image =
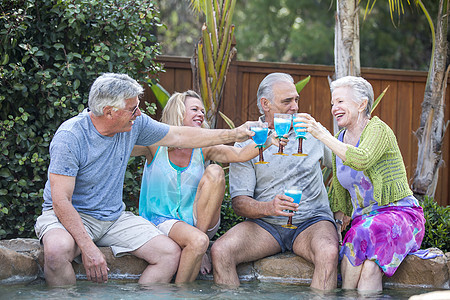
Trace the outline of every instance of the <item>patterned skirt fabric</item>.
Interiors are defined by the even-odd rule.
[[[360,216],[354,219],[348,232],[346,233],[340,253],[340,259],[345,254],[353,266],[359,266],[366,260],[371,260],[378,264],[385,275],[389,277],[393,275],[406,255],[419,249],[424,236],[424,228],[425,220],[423,216],[423,211],[421,207],[409,207],[388,207],[373,211],[369,214]]]

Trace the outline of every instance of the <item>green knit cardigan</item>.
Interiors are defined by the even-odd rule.
[[[343,164],[363,173],[369,178],[373,186],[374,200],[380,205],[386,205],[389,203],[395,202],[413,194],[408,184],[406,172],[402,156],[395,135],[389,126],[377,117],[373,117],[368,123],[361,135],[360,140],[360,145],[356,147],[349,145],[346,154],[346,160]],[[333,212],[342,211],[348,216],[352,216],[353,208],[349,192],[340,184],[336,176],[336,156],[333,152],[333,168],[332,191],[330,202],[330,206]],[[335,136],[337,138],[342,130]]]

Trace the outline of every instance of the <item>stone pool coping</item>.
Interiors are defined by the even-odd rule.
[[[14,239],[0,241],[0,284],[23,283],[30,282],[37,279],[43,279],[43,249],[37,239]],[[383,279],[384,287],[397,287],[401,288],[416,287],[450,289],[450,252],[444,254],[441,250],[432,247],[430,251],[440,255],[433,259],[423,260],[413,255],[407,257],[392,277]],[[244,281],[255,280],[277,282],[288,282],[303,285],[310,285],[314,269],[313,265],[295,254],[289,252],[268,257],[252,262],[239,265],[238,270],[239,278]],[[129,255],[118,258],[114,257],[109,247],[100,247],[101,251],[105,255],[110,271],[110,279],[137,280],[147,264],[144,260]],[[86,279],[83,265],[73,263],[74,269],[78,279]],[[207,280],[212,280],[212,274],[199,275],[198,279]]]

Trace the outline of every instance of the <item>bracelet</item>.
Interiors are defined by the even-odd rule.
[[[338,224],[343,225],[343,220],[339,219],[335,219],[335,223]]]

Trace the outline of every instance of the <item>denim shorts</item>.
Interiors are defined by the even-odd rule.
[[[293,244],[295,240],[299,234],[310,226],[320,221],[329,221],[335,226],[334,222],[330,219],[322,216],[317,216],[309,219],[305,222],[294,224],[292,224],[298,227],[294,230],[294,229],[285,228],[280,225],[276,225],[268,223],[260,219],[247,219],[247,220],[255,223],[270,233],[277,241],[281,248],[282,252],[292,251]]]

